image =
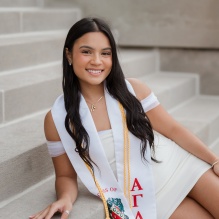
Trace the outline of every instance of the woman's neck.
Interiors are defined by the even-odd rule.
[[[104,84],[102,83],[103,84],[92,86],[93,85],[89,86],[85,86],[81,87],[81,92],[83,96],[85,99],[86,100],[90,102],[95,102],[100,98],[103,96],[104,96]]]

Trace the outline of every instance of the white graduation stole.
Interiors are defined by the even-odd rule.
[[[127,132],[129,137],[130,145],[127,156],[131,157],[124,159],[124,123],[122,119],[121,113],[118,101],[111,97],[105,87],[105,96],[108,113],[113,133],[115,147],[115,151],[117,174],[118,182],[109,164],[90,112],[90,111],[82,95],[81,97],[80,108],[80,114],[84,128],[85,128],[90,138],[90,142],[89,151],[91,159],[96,163],[99,168],[99,171],[94,164],[95,181],[89,169],[76,151],[75,153],[75,143],[66,130],[64,122],[65,121],[66,113],[63,95],[59,96],[55,102],[51,110],[54,122],[66,152],[76,172],[81,180],[91,193],[102,198],[102,200],[105,199],[105,211],[108,211],[110,218],[120,219],[156,219],[156,210],[155,191],[154,186],[150,152],[149,147],[147,147],[146,154],[147,161],[142,160],[140,152],[140,143],[142,142],[131,133]],[[133,89],[129,83],[127,83],[130,92],[134,93]],[[127,173],[124,180],[124,171]],[[131,168],[124,170],[127,166],[127,165]],[[124,160],[127,164],[124,166]],[[127,197],[123,194],[125,193]]]

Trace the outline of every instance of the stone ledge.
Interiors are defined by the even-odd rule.
[[[60,61],[62,54],[63,44],[66,33],[62,31],[46,33],[37,35],[31,37],[30,35],[18,35],[21,36],[17,38],[13,36],[11,37],[0,38],[0,59],[1,71],[5,71],[32,66],[49,62]]]
[[[1,217],[13,219],[18,218],[28,218],[28,216],[33,214],[43,209],[51,203],[56,200],[55,194],[54,181],[54,177],[47,179],[44,183],[40,183],[38,187],[36,184],[36,186],[23,194],[20,194],[20,197],[19,197],[8,204],[0,208],[0,213]],[[77,218],[78,219],[103,218],[104,218],[104,213],[102,201],[98,198],[89,193],[87,189],[82,184],[79,179],[79,194],[77,199],[73,207],[73,210],[69,217],[69,219]],[[55,219],[61,218],[57,215],[51,218]]]
[[[77,8],[65,9],[53,9],[31,8],[26,7],[22,8],[17,8],[0,8],[0,18],[2,22],[2,25],[0,25],[0,34],[4,34],[26,32],[42,31],[55,30],[68,30],[76,21],[80,19],[81,15],[81,11]]]
[[[35,0],[0,0],[0,7],[28,7],[37,6],[37,1]]]
[[[149,75],[142,77],[138,78],[142,81],[145,82],[158,97],[159,100],[164,107],[168,110],[173,107],[191,98],[198,93],[198,79],[197,75],[193,74],[189,75],[183,74],[174,74],[174,72],[160,72],[158,73]]]
[[[183,120],[187,120],[193,122],[202,122],[208,125],[208,137],[205,141],[208,145],[215,141],[218,137],[219,123],[219,97],[209,96],[198,96],[188,101],[183,105],[177,109],[171,112],[172,116],[179,119]]]

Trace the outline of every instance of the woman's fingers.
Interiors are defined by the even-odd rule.
[[[58,211],[59,211],[58,207],[54,206],[53,207],[53,203],[52,205],[47,207],[47,208],[40,212],[29,217],[31,219],[51,219],[54,214]]]
[[[69,217],[70,211],[68,210],[64,210],[66,211],[63,211],[61,218],[62,219],[67,219]]]
[[[36,218],[43,213],[46,209],[43,210],[30,216],[29,215],[29,219],[35,219]]]
[[[72,203],[70,202],[66,202],[62,200],[58,200],[60,201],[57,201],[48,206],[47,208],[42,211],[41,211],[36,214],[29,216],[30,219],[51,219],[53,215],[57,212],[60,212],[62,214],[61,219],[67,219],[69,215],[71,210],[72,210]]]
[[[57,212],[61,212],[61,210],[59,210],[63,207],[61,205],[60,207],[57,203],[53,203],[50,207],[50,208],[45,217],[45,219],[51,219],[53,215]]]

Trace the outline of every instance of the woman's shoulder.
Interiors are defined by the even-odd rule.
[[[142,100],[146,98],[151,92],[151,90],[146,84],[135,78],[127,78],[128,81],[132,86],[135,92],[137,99],[141,101]]]
[[[52,115],[51,110],[45,115],[44,124],[44,130],[45,136],[48,141],[60,141],[60,138],[54,122]]]

